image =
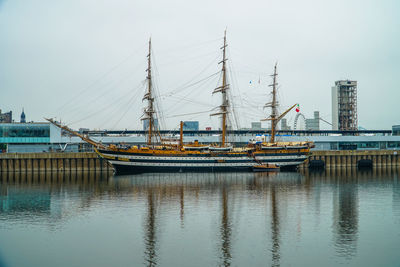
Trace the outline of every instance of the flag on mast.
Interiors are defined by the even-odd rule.
[[[299,104],[297,104],[296,109],[295,109],[297,113],[301,111],[300,110]]]

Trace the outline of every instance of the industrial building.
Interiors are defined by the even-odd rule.
[[[314,118],[310,118],[305,120],[305,124],[306,130],[320,130],[320,120],[319,111],[314,111]]]
[[[281,130],[287,131],[285,130],[291,130],[290,126],[287,124],[287,119],[285,118],[284,117],[281,121]]]
[[[340,80],[335,82],[335,86],[332,87],[332,130],[347,131],[352,131],[357,130],[358,126],[357,115],[357,81],[344,80]]]

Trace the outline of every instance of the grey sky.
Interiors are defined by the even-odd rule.
[[[229,60],[232,71],[234,97],[243,127],[249,127],[251,121],[257,121],[264,115],[260,105],[268,101],[269,76],[277,60],[282,109],[294,103],[300,103],[301,112],[310,118],[314,110],[319,110],[324,119],[331,121],[330,87],[339,79],[353,79],[358,81],[358,107],[359,125],[368,129],[389,129],[394,124],[400,124],[398,105],[400,95],[400,1],[380,1],[362,0],[358,1],[340,0],[331,1],[291,0],[269,1],[180,1],[176,0],[166,1],[84,1],[78,0],[58,1],[0,0],[0,108],[4,111],[12,110],[17,121],[24,106],[28,121],[42,121],[44,117],[58,117],[73,127],[104,128],[139,128],[143,105],[141,98],[145,88],[140,84],[145,78],[147,41],[151,35],[157,69],[156,76],[167,128],[177,128],[179,120],[200,120],[201,129],[207,126],[218,127],[217,121],[206,112],[219,103],[219,96],[210,94],[218,81],[217,75],[191,88],[182,89],[182,85],[208,77],[219,70],[220,50],[224,28],[228,28]],[[175,118],[175,114],[204,112]],[[295,115],[293,111],[287,118],[292,125]],[[331,127],[321,122],[321,126],[327,130]]]

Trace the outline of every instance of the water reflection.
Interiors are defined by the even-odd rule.
[[[271,220],[272,252],[272,266],[280,266],[280,255],[279,224],[279,214],[277,201],[276,196],[276,190],[275,185],[271,185]]]
[[[359,187],[370,188],[371,193],[378,188],[386,184],[390,184],[394,191],[399,191],[398,180],[398,169],[394,168],[376,168],[372,169],[342,168],[333,168],[322,171],[314,172],[306,170],[302,173],[309,179],[311,183],[318,183],[322,181],[331,185],[332,189],[333,210],[332,211],[332,229],[334,244],[338,256],[350,259],[357,254],[357,245],[359,237]],[[396,199],[394,193],[392,202],[394,206],[400,204],[400,198]]]
[[[216,255],[203,254],[204,259],[213,259],[212,265],[243,265],[240,259],[244,256],[239,248],[243,248],[242,242],[253,242],[264,249],[263,262],[273,266],[287,265],[297,265],[296,260],[290,261],[292,248],[297,241],[300,248],[303,237],[305,240],[310,229],[320,230],[321,240],[327,239],[333,251],[332,255],[350,261],[356,257],[360,248],[360,208],[363,189],[374,189],[378,187],[390,187],[393,213],[400,218],[400,186],[396,169],[376,169],[365,171],[358,171],[354,169],[330,169],[325,171],[297,173],[164,173],[108,177],[100,174],[42,173],[2,173],[0,177],[0,230],[11,226],[15,222],[28,225],[33,223],[49,225],[61,232],[63,223],[80,215],[89,213],[93,209],[112,203],[118,209],[122,203],[140,208],[132,209],[134,215],[142,218],[139,226],[135,225],[129,226],[140,228],[141,245],[140,262],[146,266],[165,265],[165,246],[175,246],[163,238],[170,229],[172,220],[178,228],[173,230],[174,234],[178,233],[199,232],[190,222],[193,208],[200,210],[202,206],[215,207],[208,210],[201,215],[215,218],[216,225],[212,225],[212,243],[217,244]],[[236,238],[240,232],[249,227],[241,218],[243,214],[255,207],[254,211],[246,213],[260,228],[248,229],[250,234],[254,231],[266,230],[266,234],[255,233],[254,240],[244,241]],[[326,221],[333,227],[327,231],[326,226],[314,222]],[[202,252],[201,246],[209,246],[208,242],[196,244]],[[299,239],[293,238],[297,228]],[[192,240],[186,240],[185,244],[191,244]],[[269,253],[264,253],[267,246]]]
[[[220,230],[221,230],[221,239],[222,243],[221,248],[222,256],[222,265],[225,266],[230,266],[231,262],[231,256],[230,247],[232,226],[230,220],[228,212],[228,197],[227,188],[224,184],[222,190],[222,218]]]
[[[399,224],[400,226],[400,188],[399,175],[396,173],[393,178],[393,182],[394,186],[392,188],[393,191],[392,204],[393,202],[392,206],[393,212],[396,219],[397,224]]]
[[[66,220],[70,217],[83,212],[86,208],[91,206],[91,201],[103,190],[110,187],[108,177],[103,174],[94,175],[87,173],[79,173],[72,175],[68,173],[47,172],[39,173],[22,172],[18,173],[6,173],[2,172],[0,175],[0,220],[11,222],[28,223],[32,223],[39,224],[45,222],[51,227],[56,226],[61,221]],[[68,200],[75,195],[80,197],[75,197],[73,202]]]
[[[184,189],[181,185],[180,190],[180,217],[181,225],[183,228],[184,224]]]
[[[145,260],[148,266],[155,266],[157,262],[156,245],[157,238],[156,237],[156,209],[154,201],[156,196],[151,189],[149,191],[148,189],[147,204],[148,207],[146,221],[144,226],[146,230],[144,239],[145,243]]]
[[[340,256],[350,257],[356,254],[358,234],[358,192],[357,187],[354,186],[353,176],[342,176],[337,180],[337,184],[333,196],[333,229],[335,244],[337,251]]]

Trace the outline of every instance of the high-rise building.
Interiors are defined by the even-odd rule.
[[[357,130],[358,126],[357,115],[357,81],[344,80],[340,80],[335,82],[335,86],[332,87],[332,130],[339,130],[343,131],[348,130]]]
[[[12,111],[10,111],[6,113],[2,113],[1,108],[0,111],[0,123],[11,123],[12,121]]]

